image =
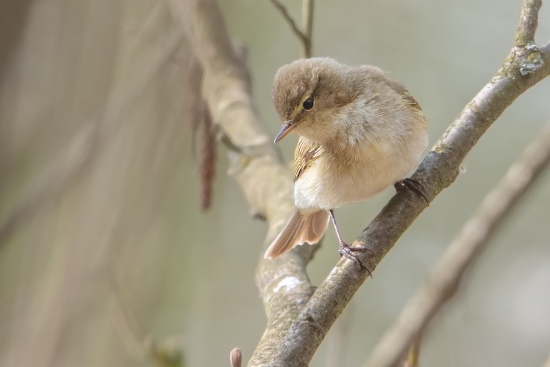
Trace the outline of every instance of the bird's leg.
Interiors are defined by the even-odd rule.
[[[423,185],[418,181],[414,179],[410,178],[406,178],[396,182],[394,185],[395,188],[398,192],[404,189],[406,189],[413,192],[424,199],[426,201],[427,205],[429,205],[429,201],[425,193],[425,191]]]
[[[355,261],[360,267],[366,269],[370,276],[372,277],[371,272],[361,259],[359,258],[355,252],[371,252],[368,248],[364,247],[351,247],[350,245],[343,241],[339,232],[333,210],[329,210],[331,220],[335,229],[336,233],[339,243],[339,251],[340,256],[345,256],[350,259]]]

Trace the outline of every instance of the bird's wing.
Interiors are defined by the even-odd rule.
[[[400,83],[395,81],[390,80],[389,86],[395,91],[401,95],[402,95],[409,105],[421,111],[422,110],[419,104],[406,88]]]
[[[413,96],[406,90],[405,90],[403,95],[405,100],[409,103],[408,104],[414,108],[418,109],[419,111],[423,111],[422,110],[419,104]]]
[[[396,81],[389,79],[384,72],[380,69],[376,67],[368,65],[364,65],[360,67],[368,76],[368,78],[381,84],[387,84],[393,90],[403,97],[407,104],[420,111],[422,110],[419,104],[404,86],[400,83]]]
[[[307,171],[307,169],[311,167],[312,163],[318,158],[321,150],[321,146],[320,145],[302,137],[300,137],[297,144],[295,152],[294,161],[294,181],[297,181],[303,173]]]

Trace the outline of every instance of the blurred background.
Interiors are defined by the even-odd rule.
[[[247,361],[265,327],[265,318],[254,280],[255,267],[262,252],[266,224],[252,219],[237,184],[227,175],[226,147],[218,146],[212,210],[202,212],[200,179],[201,133],[194,140],[185,95],[187,62],[191,52],[164,2],[149,0],[114,1],[110,0],[2,0],[0,7],[0,332],[0,366],[155,366],[151,353],[159,343],[175,350],[183,347],[186,366],[227,366],[229,350],[240,346]],[[494,74],[510,50],[519,16],[520,0],[408,1],[350,1],[317,2],[314,21],[314,55],[333,57],[346,64],[374,64],[390,72],[394,79],[402,81],[421,104],[429,120],[432,145],[463,107]],[[550,174],[546,173],[501,229],[473,269],[458,296],[429,327],[421,354],[421,366],[541,366],[550,351]],[[311,366],[359,366],[477,205],[550,116],[550,83],[547,79],[524,94],[503,114],[464,162],[463,174],[433,202],[395,246],[352,301],[317,353]],[[281,125],[271,105],[271,81],[278,67],[299,57],[299,44],[269,0],[225,0],[220,2],[232,36],[247,44],[255,102],[269,132],[275,135]],[[354,239],[394,192],[390,189],[370,201],[340,209],[337,216],[345,238]],[[336,237],[331,229],[308,269],[314,283],[319,284],[338,260]],[[540,13],[539,44],[550,41],[550,6]],[[296,136],[280,143],[285,160],[290,160],[296,140]],[[285,1],[295,19],[300,19],[300,2]]]

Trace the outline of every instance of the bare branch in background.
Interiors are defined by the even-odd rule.
[[[418,334],[422,332],[430,321],[455,294],[466,271],[487,245],[498,227],[512,210],[521,197],[526,193],[550,162],[550,122],[526,149],[521,157],[511,166],[502,180],[485,198],[474,215],[470,218],[456,238],[451,243],[447,250],[434,267],[427,281],[409,301],[402,311],[396,322],[387,332],[371,354],[365,366],[374,367],[390,366],[403,355],[407,347]]]
[[[302,27],[304,31],[305,37],[302,47],[302,56],[306,58],[312,57],[312,44],[313,26],[314,4],[314,0],[303,0],[302,5]]]
[[[285,20],[289,25],[294,34],[303,42],[304,42],[306,36],[298,26],[284,5],[278,0],[271,0],[272,3],[281,14]]]
[[[294,34],[297,36],[301,43],[301,53],[303,58],[308,58],[312,56],[312,34],[313,20],[314,0],[303,0],[302,5],[302,29],[299,28],[295,21],[286,8],[279,0],[271,0],[272,3],[281,14],[290,27]]]
[[[86,172],[94,160],[99,150],[105,146],[116,129],[120,127],[117,123],[125,112],[132,107],[135,100],[148,90],[150,84],[175,50],[182,40],[182,34],[174,33],[163,46],[152,48],[146,57],[149,62],[146,70],[133,80],[133,84],[126,87],[129,91],[118,98],[113,97],[122,94],[117,90],[113,91],[105,106],[83,124],[82,128],[76,133],[66,148],[60,150],[54,158],[43,176],[38,178],[34,184],[34,190],[0,224],[0,246],[5,243],[8,237],[18,228],[66,192],[82,174]]]

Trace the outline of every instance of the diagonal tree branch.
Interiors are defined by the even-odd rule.
[[[487,195],[474,215],[465,225],[460,233],[452,242],[442,257],[434,267],[427,281],[409,301],[402,311],[395,324],[387,332],[375,348],[364,367],[376,367],[393,366],[404,353],[408,345],[422,332],[433,317],[448,301],[456,293],[463,275],[480,253],[488,244],[496,229],[513,209],[520,199],[529,189],[544,170],[550,163],[550,124],[549,122],[537,137],[526,149],[522,155],[509,169],[499,184]]]

